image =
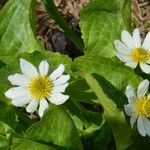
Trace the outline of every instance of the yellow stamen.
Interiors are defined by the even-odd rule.
[[[37,76],[33,78],[32,78],[29,84],[29,90],[31,94],[34,98],[39,100],[43,98],[47,98],[52,90],[53,86],[52,87],[52,82],[50,80],[47,76],[39,76],[41,75]]]
[[[138,114],[146,117],[150,117],[150,100],[148,100],[148,99],[146,96],[142,98],[138,100],[137,99],[136,106],[136,111]]]
[[[150,58],[150,53],[148,51],[141,47],[137,48],[132,49],[131,56],[132,60],[135,62],[143,62],[143,63],[147,62]]]

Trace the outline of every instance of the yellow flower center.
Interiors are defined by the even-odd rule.
[[[138,100],[137,99],[136,106],[136,111],[138,114],[146,117],[150,117],[150,100],[148,100],[148,99],[146,96],[142,98]]]
[[[148,51],[141,47],[137,48],[132,49],[131,56],[132,60],[136,62],[143,62],[144,63],[150,59],[150,53]]]
[[[31,79],[31,81],[29,83],[29,90],[31,94],[34,98],[39,100],[43,98],[47,98],[52,90],[53,86],[51,81],[50,80],[47,76],[39,76],[41,75],[37,76]]]

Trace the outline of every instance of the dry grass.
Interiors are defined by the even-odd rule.
[[[150,1],[148,0],[132,0],[132,14],[133,24],[133,28],[137,27],[140,28],[141,33],[144,38],[146,34],[149,30],[150,32]]]

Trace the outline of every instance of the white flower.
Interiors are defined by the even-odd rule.
[[[136,28],[133,32],[133,36],[130,35],[127,31],[123,30],[121,34],[122,43],[120,40],[118,40],[114,41],[115,46],[118,51],[116,52],[116,56],[122,61],[126,63],[124,64],[132,68],[136,68],[139,62],[140,68],[141,68],[143,72],[148,73],[146,74],[150,73],[150,65],[149,67],[150,61],[150,31],[147,35],[143,43],[142,42],[140,37],[140,33],[138,29]]]
[[[134,124],[137,120],[137,128],[139,132],[142,136],[144,136],[148,135],[150,138],[150,123],[149,119],[150,115],[150,94],[148,95],[147,96],[149,86],[149,82],[147,79],[143,81],[139,84],[137,91],[137,94],[135,94],[134,90],[131,86],[127,86],[126,91],[126,95],[128,98],[128,102],[130,103],[124,106],[125,110],[125,113],[129,116],[131,116],[130,121],[132,128]]]
[[[33,65],[29,62],[23,59],[20,59],[20,67],[22,74],[17,73],[8,77],[8,79],[11,83],[11,84],[16,86],[14,87],[9,89],[5,94],[5,96],[11,99],[12,99],[12,104],[18,107],[21,107],[27,104],[26,111],[32,113],[37,110],[39,104],[39,116],[42,117],[44,112],[48,107],[48,101],[49,101],[54,104],[57,105],[63,104],[69,97],[68,95],[64,95],[61,93],[64,93],[66,88],[68,85],[67,81],[70,79],[70,75],[63,75],[63,73],[65,69],[63,64],[60,64],[56,70],[55,70],[48,76],[49,65],[47,61],[45,60],[42,61],[39,66],[39,69],[37,70],[34,65]]]

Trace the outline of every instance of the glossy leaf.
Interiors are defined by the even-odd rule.
[[[43,48],[40,43],[36,40],[35,35],[36,28],[35,20],[36,22],[35,11],[36,1],[32,0],[26,0],[28,1],[20,0],[10,0],[4,7],[0,12],[0,56],[12,56],[17,55],[21,53],[29,52],[30,53],[36,50],[40,51],[44,49]]]
[[[59,107],[54,107],[53,109],[49,109],[45,114],[41,121],[31,126],[26,132],[24,136],[24,137],[29,139],[34,140],[42,141],[54,144],[58,146],[66,149],[77,150],[82,150],[82,147],[77,130],[72,120],[69,115],[65,112],[65,110]]]
[[[85,48],[84,49],[85,53],[92,53],[98,55],[98,54],[102,56],[111,58],[111,57],[115,56],[114,40],[115,40],[121,37],[120,36],[122,30],[127,28],[131,29],[131,25],[130,16],[131,18],[130,11],[130,0],[112,0],[111,2],[108,0],[95,0],[90,4],[86,7],[83,10],[81,14],[81,20],[80,25],[82,33],[82,37],[84,41]]]
[[[54,148],[45,144],[39,143],[34,141],[28,140],[21,138],[13,138],[13,142],[11,148],[11,150],[42,150],[40,149],[49,150],[58,150]]]

